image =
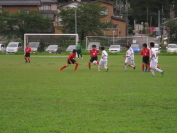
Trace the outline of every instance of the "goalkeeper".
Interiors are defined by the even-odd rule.
[[[80,42],[78,42],[78,45],[76,47],[78,58],[79,60],[79,55],[83,60],[82,55],[82,45],[81,47]]]

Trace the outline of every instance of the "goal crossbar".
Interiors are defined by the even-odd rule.
[[[79,38],[78,34],[48,34],[42,33],[44,34],[36,33],[25,33],[24,36],[24,50],[25,52],[26,44],[28,41],[28,36],[34,35],[37,36],[41,36],[45,35],[50,36],[59,36],[57,35],[62,36],[75,36],[76,37],[75,41],[75,45],[77,45],[78,40],[79,42]]]
[[[149,44],[149,41],[148,36],[129,36],[117,37],[111,36],[113,37],[109,36],[86,36],[86,47],[87,47],[89,42],[89,38],[93,38],[91,39],[96,38],[99,40],[100,39],[109,39],[109,42],[111,39],[113,43],[114,41],[115,43],[116,39],[126,39],[124,40],[131,38],[133,40],[139,38],[140,39],[144,38],[145,40],[142,42]],[[95,41],[97,40],[95,39],[94,39]]]

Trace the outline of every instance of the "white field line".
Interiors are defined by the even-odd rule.
[[[67,56],[30,56],[33,57],[69,57]]]

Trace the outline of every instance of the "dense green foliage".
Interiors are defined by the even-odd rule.
[[[171,20],[173,21],[170,21],[165,25],[170,28],[170,37],[171,41],[177,41],[177,24],[176,20]]]
[[[79,4],[77,8],[61,8],[60,11],[59,16],[61,17],[63,26],[61,30],[65,33],[75,33],[75,13],[76,11],[77,25],[77,32],[79,35],[81,40],[84,40],[84,37],[88,35],[101,35],[103,34],[101,30],[102,30],[102,28],[110,24],[108,23],[102,22],[101,19],[105,17],[104,10],[105,12],[106,8],[102,6],[100,6],[100,3],[97,3],[93,4]]]
[[[150,22],[150,18],[152,17],[152,26],[157,26],[158,21],[157,17],[158,19],[158,10],[161,11],[161,18],[162,16],[162,8],[163,10],[163,17],[165,18],[169,18],[169,15],[171,3],[170,4],[169,0],[135,0],[131,1],[131,8],[133,9],[132,11],[132,15],[135,20],[139,23],[143,22],[147,22],[147,7],[148,9],[148,18],[149,18],[148,22]],[[140,5],[141,3],[141,6],[136,6],[139,5]]]
[[[20,12],[12,13],[4,12],[0,13],[1,17],[0,18],[0,34],[8,37],[9,38],[19,38],[23,40],[25,32],[26,33],[35,33],[44,31],[48,31],[47,30],[51,23],[51,21],[49,18],[45,17],[42,16],[39,12],[40,11],[22,10]]]
[[[149,72],[145,73],[141,73],[141,57],[135,56],[137,68],[136,71],[129,67],[127,72],[123,71],[124,58],[121,56],[109,56],[109,60],[108,64],[109,68],[109,72],[105,72],[102,68],[98,73],[96,65],[92,65],[92,69],[88,71],[87,66],[89,56],[84,55],[84,60],[76,59],[79,63],[79,71],[77,72],[73,71],[75,65],[72,65],[60,72],[56,70],[65,64],[67,56],[63,57],[35,57],[31,57],[31,64],[25,64],[22,55],[0,55],[0,59],[1,63],[0,68],[1,72],[0,77],[1,81],[0,88],[0,115],[1,124],[0,125],[1,133],[175,133],[177,130],[176,112],[177,108],[177,99],[176,82],[177,74],[176,65],[177,63],[176,56],[159,56],[159,65],[166,71],[163,78],[161,74],[156,72],[156,77],[151,77]]]

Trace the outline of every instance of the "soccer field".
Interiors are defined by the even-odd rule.
[[[92,65],[92,70],[88,70],[87,64],[90,57],[86,54],[83,59],[76,59],[79,63],[78,71],[73,71],[75,65],[72,65],[60,72],[57,69],[66,64],[67,54],[66,57],[31,57],[31,63],[24,63],[23,55],[0,55],[0,132],[3,133],[173,133],[177,132],[177,69],[177,56],[159,56],[159,65],[165,72],[163,78],[160,73],[155,72],[156,76],[152,78],[150,72],[141,73],[141,61],[142,57],[135,56],[135,61],[137,68],[134,70],[128,66],[128,72],[124,72],[123,63],[124,65],[124,58],[120,55],[110,55],[108,61],[109,72],[107,72],[102,68],[100,72],[97,71],[97,65]]]

